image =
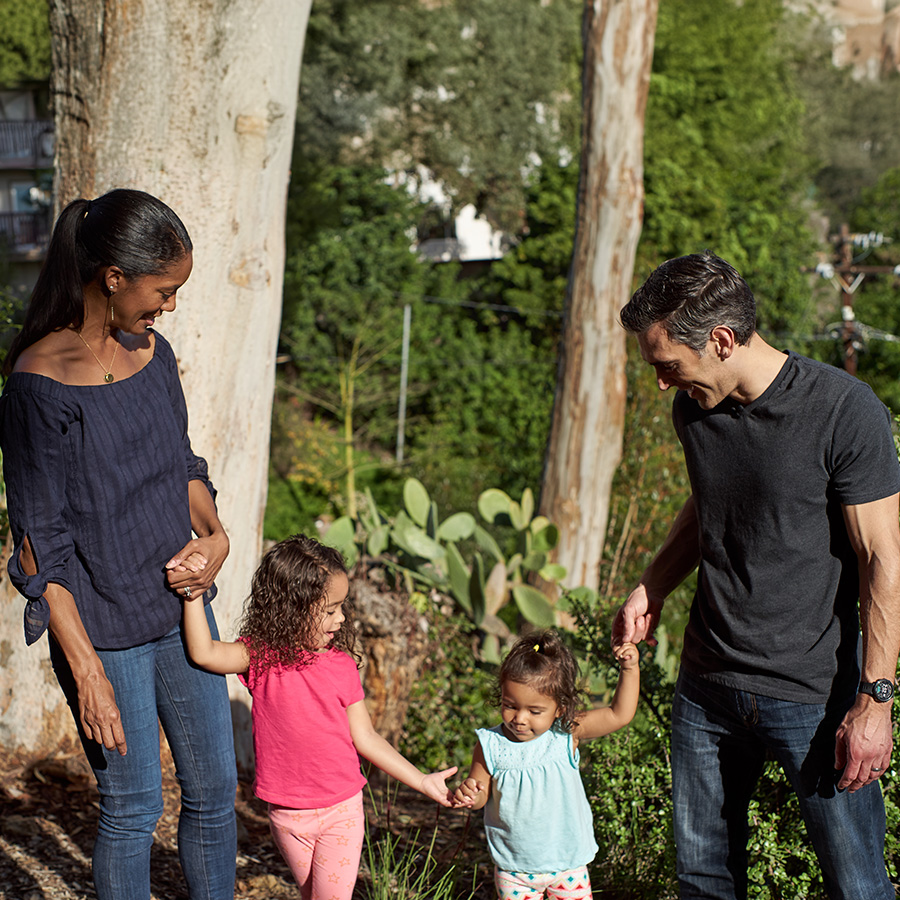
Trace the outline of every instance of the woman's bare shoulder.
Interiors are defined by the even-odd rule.
[[[73,331],[64,330],[49,333],[22,351],[16,361],[13,371],[42,375],[64,383],[71,364],[77,360],[79,355]]]

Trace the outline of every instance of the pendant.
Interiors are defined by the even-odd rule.
[[[114,377],[112,373],[108,371],[104,377],[104,381],[107,383],[111,383],[114,381]]]

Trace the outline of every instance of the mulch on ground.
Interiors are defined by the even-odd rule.
[[[91,878],[90,859],[98,813],[96,784],[79,747],[69,746],[51,758],[15,756],[0,749],[0,900],[96,900]],[[493,898],[489,860],[486,853],[480,814],[441,809],[415,792],[395,784],[387,789],[373,778],[372,790],[366,795],[370,840],[389,833],[399,838],[401,850],[419,835],[419,843],[429,844],[434,834],[434,853],[441,866],[455,864],[461,872],[461,897],[469,897],[475,877],[476,891],[473,900]],[[237,796],[238,842],[236,900],[297,898],[300,894],[270,837],[265,805],[253,796],[251,783],[241,780]],[[157,827],[152,855],[152,889],[154,900],[188,900],[177,854],[176,838],[179,792],[170,756],[163,752],[164,812]],[[354,898],[367,900],[368,874],[363,866]]]

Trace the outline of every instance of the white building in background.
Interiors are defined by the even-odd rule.
[[[900,71],[900,0],[788,0],[788,5],[797,8],[811,8],[820,14],[825,21],[833,26],[833,63],[839,67],[852,67],[855,78],[877,79],[890,72]]]
[[[504,253],[504,236],[501,232],[495,231],[485,217],[478,215],[474,205],[468,204],[461,209],[453,221],[454,237],[434,238],[421,241],[416,248],[419,255],[426,259],[436,262],[458,261],[464,263],[484,262],[501,258]]]
[[[508,236],[493,229],[486,217],[478,214],[475,206],[471,204],[461,207],[454,219],[450,219],[452,204],[441,184],[433,179],[426,167],[419,166],[415,177],[411,178],[403,172],[391,176],[389,180],[392,185],[402,185],[421,201],[432,204],[443,212],[448,222],[444,236],[421,239],[416,236],[413,250],[422,258],[434,262],[459,262],[465,264],[487,263],[503,256],[509,241]]]

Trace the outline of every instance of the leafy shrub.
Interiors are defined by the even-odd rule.
[[[583,746],[583,776],[592,809],[599,852],[591,869],[595,895],[625,900],[677,897],[672,823],[670,747],[670,712],[678,661],[662,625],[656,636],[661,639],[655,653],[643,652],[641,663],[641,702],[630,728]],[[778,764],[770,760],[765,766],[749,808],[749,896],[761,900],[820,898],[825,895],[819,865],[806,833],[797,798]],[[576,620],[575,643],[581,658],[592,674],[592,689],[599,692],[598,701],[607,701],[617,676],[609,648],[610,629],[617,600],[586,599],[582,591],[567,599]],[[898,772],[894,761],[882,780],[887,821],[885,855],[889,876],[896,881],[900,864],[900,811],[891,789]],[[900,744],[900,724],[894,722],[894,745]]]
[[[468,772],[475,743],[475,729],[495,724],[498,713],[491,700],[495,671],[495,667],[477,663],[474,650],[478,637],[470,621],[462,615],[448,616],[433,606],[426,614],[429,621],[430,650],[423,670],[410,695],[410,703],[400,744],[401,752],[422,769],[431,771],[457,765],[463,778]]]
[[[321,517],[337,518],[346,507],[345,484],[346,466],[345,445],[330,422],[320,417],[312,417],[306,405],[282,391],[277,395],[273,411],[268,493],[264,524],[264,538],[276,541],[296,532],[316,534],[315,522]],[[400,482],[374,453],[359,448],[355,451],[356,481],[360,491],[377,481],[379,494],[387,500],[395,500],[401,489]]]

